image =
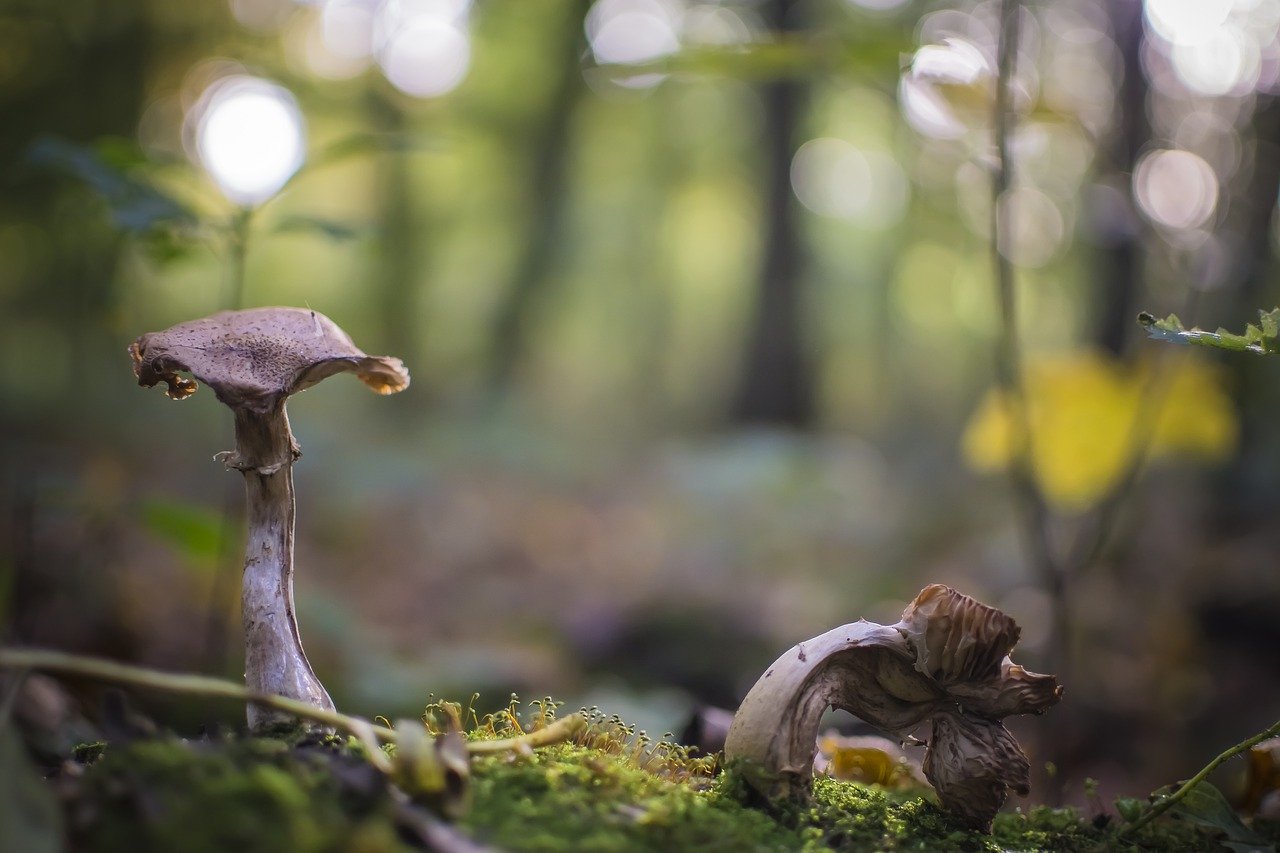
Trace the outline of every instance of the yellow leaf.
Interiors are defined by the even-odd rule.
[[[1026,398],[1035,475],[1049,502],[1063,511],[1082,511],[1094,505],[1114,486],[1130,465],[1134,432],[1145,387],[1153,379],[1150,364],[1128,366],[1105,354],[1086,351],[1030,363],[1026,372]],[[1161,383],[1157,398],[1142,416],[1156,418],[1150,434],[1149,457],[1188,456],[1212,461],[1226,457],[1236,445],[1238,426],[1234,409],[1215,367],[1195,358],[1183,358],[1155,379]],[[972,417],[961,441],[964,458],[975,470],[987,472],[1005,469],[1013,455],[1014,426],[1002,394],[994,389],[987,394]]]
[[[886,785],[894,780],[896,763],[883,751],[872,748],[838,747],[832,751],[828,772],[833,777],[839,779]]]

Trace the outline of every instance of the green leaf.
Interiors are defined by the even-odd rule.
[[[442,149],[439,138],[416,133],[366,133],[362,132],[343,137],[319,149],[307,159],[306,163],[287,180],[281,192],[314,171],[349,158],[367,155],[375,155],[390,152],[410,152]]]
[[[1129,823],[1134,823],[1140,818],[1147,804],[1139,800],[1132,798],[1118,798],[1115,802],[1115,806],[1122,819]]]
[[[198,246],[198,242],[192,232],[170,227],[161,226],[152,229],[143,235],[140,244],[145,250],[149,258],[157,264],[164,264],[182,260],[190,257]]]
[[[142,509],[143,522],[149,531],[174,547],[187,558],[197,562],[207,562],[217,557],[222,547],[223,521],[220,515],[202,507],[160,500],[152,500],[145,503]]]
[[[355,240],[368,233],[370,228],[335,221],[319,217],[304,215],[291,215],[280,220],[273,230],[277,233],[313,233],[335,242]]]
[[[1247,827],[1217,788],[1208,782],[1200,782],[1180,801],[1167,812],[1168,816],[1179,818],[1221,832],[1225,836],[1221,843],[1230,849],[1237,851],[1256,851],[1260,853],[1275,853],[1274,845]],[[1173,793],[1173,786],[1166,786],[1152,795],[1155,800]]]
[[[311,159],[312,165],[324,165],[350,157],[392,151],[404,152],[433,150],[442,148],[439,139],[428,135],[411,133],[383,133],[361,132],[343,137],[321,148]]]
[[[857,78],[883,78],[896,75],[902,55],[913,50],[908,33],[891,26],[866,28],[856,36],[785,36],[749,44],[692,46],[676,53],[643,63],[604,63],[595,67],[610,77],[626,79],[637,75],[660,73],[723,76],[744,80],[766,80],[786,78],[806,79],[839,74]]]
[[[30,853],[59,853],[63,848],[63,832],[61,811],[53,791],[45,784],[36,768],[29,759],[13,727],[6,725],[0,728],[0,850]]]
[[[29,149],[27,156],[30,162],[80,180],[99,194],[108,205],[113,223],[119,229],[130,232],[145,233],[162,226],[192,227],[197,223],[197,216],[177,200],[133,175],[131,171],[140,161],[127,153],[119,143],[113,142],[97,149],[80,145],[56,137],[45,137],[36,141]]]
[[[1214,333],[1195,328],[1187,329],[1176,315],[1171,314],[1161,321],[1145,311],[1138,316],[1138,322],[1144,327],[1151,338],[1177,343],[1192,344],[1234,351],[1246,351],[1264,355],[1280,353],[1280,307],[1269,312],[1259,311],[1260,325],[1247,324],[1244,334],[1236,334],[1220,328]]]

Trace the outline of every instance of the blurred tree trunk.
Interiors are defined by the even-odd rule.
[[[0,335],[22,332],[24,325],[57,333],[48,347],[64,346],[66,363],[90,370],[105,352],[119,354],[120,340],[141,330],[118,326],[121,284],[115,272],[124,238],[106,217],[101,199],[91,190],[44,169],[33,168],[27,158],[33,142],[46,135],[88,145],[104,137],[134,138],[144,108],[152,61],[171,34],[160,30],[146,1],[118,0],[112,3],[0,3],[0,30],[10,38],[5,47],[5,72],[0,81],[0,230],[24,235],[1,260],[8,278],[0,298]],[[0,641],[90,643],[102,654],[129,656],[136,633],[123,624],[102,569],[113,558],[102,538],[90,545],[102,521],[75,523],[78,539],[64,533],[72,527],[49,521],[62,515],[40,504],[48,483],[68,482],[80,474],[74,466],[98,449],[94,442],[59,445],[66,423],[86,422],[120,388],[87,380],[68,393],[28,406],[0,405],[0,605]],[[54,460],[48,449],[62,447]],[[42,356],[31,352],[32,366]]]
[[[422,226],[422,210],[416,202],[410,166],[411,153],[394,144],[377,158],[377,219],[379,242],[376,297],[386,350],[402,358],[412,369],[421,363],[421,331],[424,321],[417,302],[420,295],[418,272],[425,264],[428,233]],[[394,97],[376,89],[370,92],[368,110],[372,124],[379,133],[394,139],[404,136],[408,131],[404,110]],[[424,400],[426,395],[412,395],[418,400]]]
[[[1101,213],[1097,238],[1101,244],[1097,256],[1093,327],[1095,344],[1114,355],[1125,353],[1135,331],[1136,299],[1143,275],[1143,253],[1142,234],[1136,213],[1131,209]],[[1106,5],[1122,60],[1123,77],[1118,94],[1117,114],[1118,126],[1100,160],[1102,178],[1110,185],[1119,185],[1128,198],[1130,177],[1137,157],[1151,136],[1146,109],[1148,86],[1141,64],[1141,54],[1144,41],[1142,0],[1115,0]]]
[[[733,420],[740,423],[762,423],[802,427],[808,425],[814,417],[813,383],[803,335],[802,250],[790,180],[790,167],[806,94],[804,85],[797,79],[778,79],[765,84],[761,93],[764,107],[764,179],[766,183],[764,247],[746,353],[731,413]],[[795,0],[768,0],[761,10],[771,29],[784,34],[798,29]]]
[[[543,118],[531,138],[530,197],[527,232],[505,298],[498,307],[492,327],[492,346],[488,373],[489,387],[502,388],[509,384],[521,358],[527,354],[532,327],[532,315],[536,310],[563,239],[563,225],[567,208],[567,180],[571,122],[585,89],[581,61],[585,48],[584,20],[591,0],[575,0],[563,26],[564,39],[557,67],[556,81],[548,105],[538,113]]]
[[[1235,457],[1218,481],[1219,523],[1228,528],[1252,525],[1272,518],[1280,501],[1280,444],[1276,443],[1274,425],[1280,409],[1280,387],[1276,384],[1274,367],[1267,359],[1239,358],[1223,362],[1236,378],[1231,385],[1240,416],[1241,435]],[[1260,93],[1257,97],[1252,123],[1253,146],[1252,169],[1246,193],[1236,201],[1242,217],[1238,222],[1239,243],[1234,254],[1236,287],[1232,290],[1222,312],[1223,322],[1241,326],[1256,319],[1257,309],[1269,309],[1280,303],[1276,279],[1276,261],[1271,242],[1280,191],[1280,98]]]
[[[28,276],[15,287],[4,308],[11,318],[24,315],[56,320],[67,331],[73,364],[82,361],[95,336],[101,337],[102,319],[114,310],[119,295],[114,270],[123,240],[115,228],[107,226],[99,204],[74,204],[74,197],[98,199],[84,187],[70,186],[62,178],[24,166],[31,144],[46,134],[88,144],[108,135],[133,139],[145,104],[147,77],[158,39],[146,2],[123,0],[110,4],[0,4],[0,23],[12,37],[25,40],[21,51],[6,50],[13,64],[0,83],[0,178],[0,225],[14,220],[36,223],[49,242],[45,251],[34,256],[40,262],[25,266]]]
[[[1239,257],[1239,301],[1241,308],[1251,313],[1255,309],[1272,307],[1268,300],[1275,298],[1274,275],[1275,259],[1272,247],[1272,230],[1280,187],[1280,100],[1273,94],[1258,93],[1252,123],[1254,146],[1252,176],[1245,204],[1245,213],[1249,220],[1242,225],[1242,245]]]

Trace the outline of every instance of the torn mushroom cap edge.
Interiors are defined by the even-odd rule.
[[[262,410],[339,372],[351,372],[378,394],[388,395],[406,389],[411,379],[400,358],[368,355],[357,348],[343,330],[322,314],[307,309],[271,308],[222,313],[140,336],[128,348],[139,384],[148,388],[164,381],[168,397],[179,401],[193,394],[201,381],[210,386],[221,401],[230,406]],[[289,333],[304,318],[315,331],[304,336]],[[244,369],[233,371],[228,369],[228,362],[240,362]],[[290,339],[299,342],[293,353],[288,352]],[[327,347],[316,353],[317,336]],[[259,364],[276,370],[257,371]],[[293,370],[278,371],[280,366],[293,366]],[[193,379],[179,375],[179,371],[190,373]]]

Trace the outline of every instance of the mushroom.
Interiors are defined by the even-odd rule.
[[[380,395],[399,392],[408,386],[410,377],[399,358],[366,356],[336,324],[322,314],[306,309],[277,307],[223,312],[139,337],[129,348],[139,385],[149,387],[165,382],[168,396],[178,401],[191,395],[203,381],[234,414],[236,448],[214,457],[244,475],[248,507],[248,538],[244,568],[242,609],[245,637],[245,679],[249,689],[299,700],[320,708],[333,709],[333,702],[310,666],[301,643],[293,600],[293,561],[295,504],[291,466],[301,454],[291,432],[285,406],[288,397],[340,372],[351,372]],[[290,717],[249,704],[247,721],[254,731],[287,721]]]
[[[1008,658],[1021,633],[1014,619],[948,587],[936,584],[924,588],[892,627],[860,620],[794,646],[775,661],[749,692],[735,716],[725,743],[725,759],[741,761],[749,785],[769,799],[807,793],[810,786],[820,718],[828,708],[842,709],[903,740],[925,721],[932,721],[932,733],[922,768],[944,806],[972,827],[986,831],[1011,789],[1025,796],[1029,791],[1029,761],[1000,720],[1014,714],[1039,714],[1060,700],[1062,690],[1053,676],[1030,673]]]

